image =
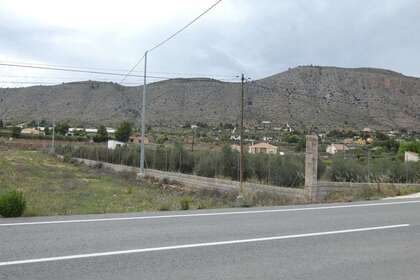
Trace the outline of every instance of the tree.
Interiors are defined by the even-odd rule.
[[[238,168],[237,162],[238,164],[238,154],[233,151],[229,145],[225,145],[222,150],[221,157],[221,161],[220,163],[222,167],[222,175],[225,177],[232,178],[236,178],[238,173],[237,166]]]
[[[46,135],[50,135],[51,133],[51,132],[48,126],[45,126],[44,130],[44,134]]]
[[[12,130],[12,137],[16,138],[20,137],[21,133],[21,128],[19,127],[13,127]]]
[[[129,138],[132,133],[133,129],[131,124],[129,122],[125,121],[120,124],[115,133],[115,136],[118,141],[124,142],[128,142]]]
[[[62,122],[61,122],[57,124],[55,128],[55,132],[58,134],[62,135],[66,135],[68,132],[70,127],[68,123]]]
[[[101,125],[98,129],[98,130],[97,134],[93,137],[94,142],[100,143],[101,142],[106,142],[108,139],[108,134],[105,126]]]
[[[400,143],[398,153],[400,158],[404,158],[404,154],[407,150],[409,152],[420,153],[420,142],[416,141],[404,141]]]
[[[2,120],[0,118],[0,128],[4,128],[4,124]]]

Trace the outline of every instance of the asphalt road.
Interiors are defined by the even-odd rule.
[[[416,279],[420,279],[420,199],[408,199],[344,204],[323,204],[287,207],[235,209],[200,211],[167,212],[140,214],[76,216],[40,218],[0,219],[0,279],[209,279]]]

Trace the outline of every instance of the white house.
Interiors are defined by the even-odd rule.
[[[106,130],[108,134],[115,134],[116,130],[115,129],[110,127],[106,127]]]
[[[126,145],[126,143],[114,140],[108,140],[107,144],[107,148],[111,150],[115,150],[117,147],[121,147]]]
[[[419,155],[419,154],[412,152],[410,152],[406,151],[405,154],[405,158],[404,156],[405,162],[418,162],[420,160]]]
[[[95,135],[98,131],[98,129],[94,128],[86,128],[85,131],[87,133],[93,133],[91,134],[95,133]]]
[[[251,145],[249,148],[249,153],[252,154],[257,154],[261,153],[266,154],[277,154],[278,150],[278,147],[272,145],[267,143],[257,143],[259,144]]]
[[[336,154],[338,152],[346,151],[350,149],[345,145],[341,144],[332,144],[327,146],[326,152],[332,155]]]
[[[24,128],[21,130],[21,134],[34,135],[40,135],[40,131],[34,128]]]
[[[234,141],[240,141],[241,137],[240,139],[240,136],[231,135],[230,139]]]

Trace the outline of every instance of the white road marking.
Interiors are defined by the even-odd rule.
[[[289,212],[308,211],[349,208],[371,207],[395,205],[414,204],[419,204],[420,201],[402,201],[392,202],[372,203],[358,204],[312,207],[297,208],[279,209],[257,210],[241,211],[223,212],[203,213],[183,214],[167,215],[145,216],[124,217],[106,218],[87,219],[69,220],[40,221],[36,222],[5,223],[1,224],[0,222],[0,227],[22,226],[31,225],[65,224],[70,223],[83,223],[96,222],[119,221],[139,220],[164,219],[194,217],[219,216],[228,215],[260,214],[269,213]]]
[[[371,227],[341,230],[321,232],[289,235],[266,237],[260,238],[246,239],[226,241],[190,244],[170,246],[128,250],[104,252],[96,253],[73,255],[44,258],[0,262],[0,266],[23,265],[21,264],[41,263],[76,259],[89,258],[111,256],[117,255],[136,254],[141,253],[163,251],[181,249],[216,246],[260,242],[289,239],[323,236],[359,232],[363,232],[409,227],[409,224],[402,224],[398,225],[394,225]]]

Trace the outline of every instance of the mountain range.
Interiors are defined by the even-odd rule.
[[[245,84],[245,121],[248,126],[258,125],[261,121],[271,121],[274,126],[283,126],[287,124],[297,129],[308,129],[313,128],[327,130],[338,128],[360,129],[366,127],[384,130],[396,130],[403,129],[420,131],[420,79],[388,70],[369,68],[346,68],[311,66],[299,66],[278,74],[255,81],[250,81]],[[20,88],[0,88],[0,118],[7,121],[18,122],[46,119],[47,120],[68,121],[74,125],[95,125],[104,124],[114,126],[127,119],[138,125],[140,115],[142,87],[126,87],[115,83],[91,81],[82,81],[49,86],[36,86]],[[211,124],[228,123],[237,124],[239,119],[241,84],[204,78],[181,79],[181,78],[152,83],[148,85],[146,120],[148,124],[154,126],[177,126],[182,124],[199,122]]]

